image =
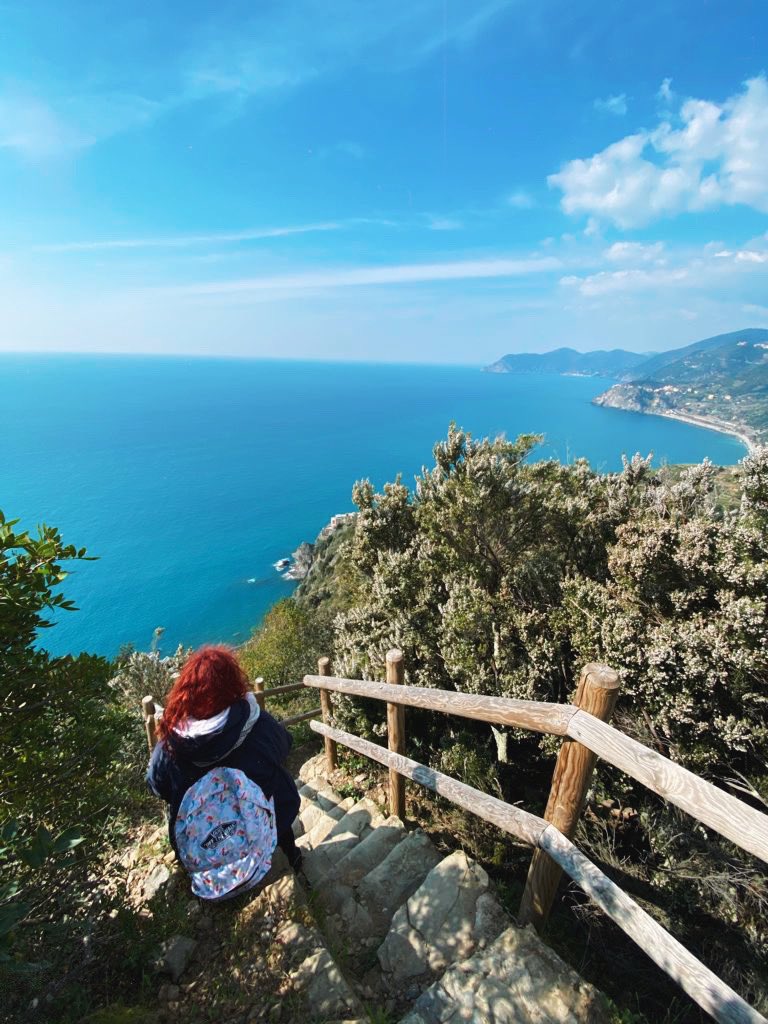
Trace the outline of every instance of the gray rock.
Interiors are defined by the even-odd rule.
[[[303,961],[289,976],[295,990],[299,992],[314,1018],[321,1020],[363,1014],[363,1009],[359,1001],[347,983],[327,950],[321,949]]]
[[[303,580],[307,575],[312,567],[314,555],[314,545],[307,542],[302,542],[292,555],[293,563],[282,575],[283,579],[292,580]]]
[[[359,836],[353,833],[340,833],[327,838],[317,848],[305,851],[303,857],[303,871],[312,886],[317,886],[321,879],[333,869],[334,864],[354,848],[360,841]]]
[[[142,902],[150,902],[169,881],[172,876],[167,865],[161,863],[154,866],[143,882],[142,891]]]
[[[198,943],[193,939],[180,935],[175,935],[165,942],[161,948],[161,955],[157,968],[162,972],[170,975],[174,983],[178,982],[189,962]]]
[[[455,1024],[466,1021],[476,1021],[485,1024],[570,1024],[575,1021],[585,1024],[608,1024],[609,1017],[602,995],[585,982],[539,939],[532,927],[524,928],[510,927],[487,949],[453,966],[417,1000],[412,1011],[400,1024]]]
[[[460,850],[443,860],[429,873],[421,886],[393,918],[390,930],[378,953],[379,961],[391,986],[399,986],[405,981],[428,973],[433,975],[442,972],[451,964],[468,957],[475,952],[480,934],[477,918],[478,902],[487,892],[489,880],[485,871]],[[486,900],[481,906],[481,923],[485,939],[492,937],[495,918]]]
[[[301,828],[301,834],[308,833],[320,819],[324,813],[330,813],[342,803],[342,798],[337,794],[325,783],[318,781],[304,785],[301,790],[302,798],[302,805],[299,817]]]
[[[303,850],[313,849],[321,843],[331,833],[338,823],[352,806],[354,802],[351,798],[347,798],[337,805],[330,808],[326,811],[322,811],[315,823],[297,840],[297,845]]]
[[[325,753],[320,753],[309,759],[301,766],[299,773],[299,778],[302,785],[313,782],[313,780],[320,778],[324,781],[325,765]]]
[[[345,903],[343,915],[353,938],[357,939],[374,937],[383,938],[396,911],[419,887],[432,868],[441,861],[440,856],[427,836],[422,832],[417,831],[406,834],[377,867],[370,871],[357,887],[355,895],[355,909]]]

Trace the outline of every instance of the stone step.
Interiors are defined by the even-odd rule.
[[[275,939],[287,953],[286,971],[291,990],[289,998],[293,1004],[301,1003],[302,1012],[301,1019],[307,1021],[326,1021],[330,1019],[356,1017],[364,1013],[362,1005],[335,962],[317,928],[295,921],[288,921],[278,929]]]
[[[611,1017],[603,997],[595,988],[584,981],[539,939],[532,926],[525,928],[513,926],[504,931],[488,948],[449,968],[444,975],[420,996],[401,1024],[445,1024],[462,1021],[490,1024],[581,1024],[607,1024]]]
[[[354,802],[352,798],[347,798],[335,806],[321,812],[314,824],[296,841],[303,850],[312,849],[319,845],[334,828],[352,806]]]
[[[397,910],[419,887],[432,869],[442,859],[428,838],[421,830],[406,834],[377,866],[367,873],[354,888],[352,897],[343,903],[334,922],[353,943],[357,942],[369,947],[376,947],[384,937]]]
[[[374,802],[364,796],[351,806],[343,818],[339,820],[338,824],[325,838],[329,838],[339,832],[352,832],[358,835],[366,834],[372,829],[383,823],[385,817]]]
[[[327,784],[311,783],[303,786],[299,791],[302,801],[299,813],[299,820],[301,824],[300,834],[306,834],[316,824],[322,814],[331,812],[342,803],[342,798],[331,789]]]
[[[377,867],[403,838],[406,833],[402,821],[394,815],[386,819],[361,840],[353,849],[337,862],[335,866],[324,878],[324,886],[320,893],[320,897],[327,910],[333,913],[338,912],[346,901],[352,898],[355,889],[365,876]]]
[[[367,798],[363,798],[352,806],[330,831],[310,850],[306,851],[304,859],[304,872],[313,886],[332,870],[361,840],[369,835],[377,825],[384,821],[384,817],[374,803]]]
[[[542,944],[534,930],[515,928],[490,890],[487,873],[461,851],[442,858],[423,831],[407,831],[400,819],[384,817],[371,800],[342,799],[325,780],[325,758],[323,753],[302,765],[297,841],[304,854],[304,875],[313,888],[312,907],[325,912],[320,917],[327,944],[317,928],[309,925],[309,906],[279,932],[290,951],[287,972],[292,1020],[342,1024],[366,1016],[360,1002],[385,1007],[388,1021],[407,1012],[400,1024],[457,1024],[466,1020],[484,1024],[606,1024],[604,998]],[[331,951],[337,951],[344,971],[337,966]]]
[[[489,878],[483,868],[461,851],[457,851],[444,859],[430,871],[419,888],[394,915],[388,934],[378,950],[378,957],[385,984],[391,992],[417,994],[454,963],[467,959],[478,949],[492,943],[509,925],[509,919],[489,890]]]
[[[350,832],[342,832],[333,834],[325,839],[317,848],[304,851],[303,856],[303,871],[310,884],[315,888],[320,883],[338,861],[343,858],[360,843],[360,838],[357,834]]]

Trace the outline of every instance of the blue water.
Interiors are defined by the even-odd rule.
[[[351,509],[352,482],[367,475],[379,487],[400,472],[410,484],[452,419],[476,435],[545,433],[541,454],[566,460],[585,455],[597,469],[619,469],[622,453],[654,452],[656,461],[734,463],[745,453],[739,441],[714,432],[658,418],[595,407],[589,401],[610,383],[594,379],[484,374],[472,368],[156,358],[0,355],[0,509],[29,527],[43,521],[60,527],[67,542],[86,547],[99,561],[74,565],[64,587],[81,611],[60,616],[58,625],[44,634],[45,645],[57,654],[85,650],[111,655],[125,642],[147,649],[155,626],[166,627],[162,650],[209,641],[243,641],[273,602],[292,591],[271,565],[317,533],[333,513]]]

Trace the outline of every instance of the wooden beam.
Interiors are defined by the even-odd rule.
[[[757,810],[665,757],[581,710],[570,721],[567,734],[608,762],[682,809],[738,846],[768,863],[768,815]]]
[[[155,715],[155,702],[153,696],[147,695],[142,700],[142,709],[147,740],[150,753],[152,752],[157,742],[157,729]]]
[[[270,687],[263,690],[264,696],[274,696],[293,693],[301,691],[305,688],[303,682],[298,682],[274,687]]]
[[[405,753],[405,713],[402,704],[388,702],[387,707],[388,747],[393,753],[401,755]],[[389,770],[389,788],[390,792],[389,813],[403,820],[405,819],[405,777],[393,768]],[[387,683],[391,686],[400,687],[404,684],[405,672],[402,652],[393,648],[386,654],[386,673]]]
[[[258,677],[253,683],[254,695],[261,711],[265,711],[264,681],[262,677]]]
[[[548,824],[542,819],[492,796],[485,794],[453,778],[376,744],[340,730],[313,721],[310,726],[312,730],[390,768],[493,824],[531,846],[536,845],[539,836]]]
[[[711,971],[617,886],[553,826],[549,826],[540,834],[539,845],[661,969],[677,982],[695,1002],[721,1024],[767,1024],[765,1017],[752,1008],[732,989]]]
[[[303,721],[315,718],[320,715],[322,710],[320,706],[307,712],[294,715],[280,721],[284,727],[297,724]]]
[[[333,719],[333,710],[330,695],[327,689],[322,689],[320,694],[323,722],[330,727]],[[326,736],[325,741],[326,767],[330,773],[337,768],[337,747],[335,742]],[[321,678],[330,677],[331,667],[330,657],[321,657],[318,661],[318,671]]]
[[[566,738],[563,742],[557,758],[544,818],[570,839],[574,837],[597,758],[595,753],[575,740]],[[521,925],[532,923],[539,931],[548,918],[562,875],[562,869],[540,849],[533,852],[519,914]],[[572,703],[603,721],[608,721],[612,715],[619,691],[619,679],[617,674],[607,666],[589,663],[582,670]]]
[[[303,681],[305,685],[347,694],[433,710],[476,720],[509,726],[515,726],[537,732],[563,736],[567,735],[568,723],[577,712],[576,707],[561,704],[519,700],[508,698],[452,692],[421,687],[409,686],[398,689],[384,682],[352,680],[339,677],[306,675]]]

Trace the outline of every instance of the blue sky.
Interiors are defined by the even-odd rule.
[[[631,0],[394,0],[166,1],[0,2],[0,350],[144,352],[485,363],[505,352],[557,347],[660,349],[742,326],[768,326],[768,7],[763,0]]]

